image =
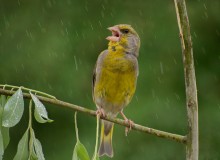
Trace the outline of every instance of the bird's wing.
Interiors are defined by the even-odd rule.
[[[93,101],[94,99],[94,88],[96,81],[97,74],[99,74],[102,66],[103,59],[106,55],[108,52],[108,50],[104,50],[103,53],[102,51],[98,58],[93,71],[92,84],[92,91]]]

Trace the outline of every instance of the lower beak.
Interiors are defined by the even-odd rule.
[[[114,27],[109,27],[108,30],[110,30],[112,32],[112,36],[108,36],[106,39],[110,41],[117,42],[120,40],[120,33],[121,35],[119,28],[116,26],[112,26]]]

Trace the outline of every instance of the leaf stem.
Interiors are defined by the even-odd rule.
[[[32,129],[32,98],[29,103],[29,121],[28,128],[31,129]]]
[[[74,115],[75,119],[75,129],[77,141],[78,143],[79,141],[78,129],[77,124],[77,112],[75,112],[75,117]]]
[[[97,118],[97,122],[96,133],[96,138],[95,149],[93,157],[93,160],[96,160],[98,147],[99,131],[99,122],[100,116],[98,113],[96,117]]]
[[[0,84],[0,87],[3,87],[3,89],[8,88],[6,87],[10,88],[15,89],[13,88],[19,89],[20,88],[25,91],[32,92],[45,96],[51,98],[55,99],[57,98],[49,94],[39,91],[28,88],[22,86],[20,87],[12,85],[5,84],[5,85]]]

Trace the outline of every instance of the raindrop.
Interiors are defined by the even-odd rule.
[[[173,61],[176,65],[177,64],[176,60],[173,56]]]
[[[102,18],[104,18],[104,12],[102,10],[101,13]]]
[[[68,29],[66,28],[65,27],[66,34],[69,35],[68,33]]]
[[[86,4],[85,9],[88,13],[88,8]]]
[[[204,12],[206,18],[208,18],[208,13],[206,12]]]
[[[94,30],[93,27],[93,26],[94,25],[90,24],[92,30]]]
[[[50,0],[48,0],[48,6],[51,7],[52,7],[52,4]]]
[[[63,20],[61,19],[60,21],[62,26],[64,26]]]
[[[103,4],[102,5],[103,10],[105,10],[105,8]]]
[[[162,76],[164,73],[163,64],[164,63],[160,62],[160,69]]]
[[[140,10],[138,11],[140,16],[142,16],[143,15],[142,10]]]
[[[48,88],[51,89],[52,89],[52,88],[51,84],[48,84]]]
[[[152,96],[154,99],[155,97],[155,93],[154,89],[151,90]]]
[[[203,5],[206,10],[207,10],[206,4],[204,3]]]
[[[77,37],[79,37],[78,33],[79,32],[75,31]]]
[[[70,5],[72,4],[71,0],[67,0],[67,4]]]
[[[156,119],[159,119],[157,112],[155,116],[156,116]]]
[[[76,71],[78,71],[78,66],[76,58],[76,56],[74,56],[74,59]]]
[[[98,21],[101,28],[102,28],[102,25],[100,21]]]
[[[114,16],[112,12],[110,13],[111,17],[115,17]]]
[[[202,47],[202,52],[205,56],[206,55],[206,51],[204,47]]]
[[[136,101],[139,102],[138,96],[135,96]]]
[[[24,64],[21,64],[22,69],[25,70]]]
[[[176,93],[174,93],[175,96],[177,100],[180,100],[180,96]]]
[[[86,34],[82,33],[82,36],[85,41],[85,35]]]
[[[161,83],[162,83],[162,81],[160,77],[158,77],[158,82]]]
[[[193,33],[195,38],[197,38],[197,35],[194,31]]]
[[[220,34],[219,30],[216,30],[216,33],[219,37],[220,35]]]

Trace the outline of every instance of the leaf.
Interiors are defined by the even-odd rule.
[[[16,155],[15,156],[13,160],[27,160],[28,158],[29,153],[28,148],[28,142],[29,134],[29,130],[26,130],[26,131],[23,136],[19,142]]]
[[[88,153],[86,149],[83,144],[79,141],[77,141],[77,142],[74,149],[73,154],[72,160],[90,160]]]
[[[3,127],[1,128],[3,140],[4,149],[6,149],[10,141],[9,128],[1,126]]]
[[[23,96],[21,88],[19,88],[8,100],[5,105],[4,108],[2,119],[2,125],[5,127],[12,127],[16,125],[20,120],[23,114],[24,110],[24,103]]]
[[[9,143],[10,139],[9,132],[9,128],[1,126],[0,126],[1,136],[2,139],[1,139],[0,143],[3,142],[3,146],[5,150],[6,149]],[[2,124],[2,117],[4,108],[6,101],[6,97],[5,95],[1,95],[0,98],[0,125],[3,125]]]
[[[1,95],[0,98],[0,128],[2,125],[2,116],[5,104],[6,100],[6,97],[3,95]]]
[[[77,112],[75,112],[75,117],[74,115],[75,119],[75,126],[76,138],[77,142],[74,148],[72,159],[73,160],[90,160],[88,153],[86,149],[82,143],[80,142],[78,133],[77,120]]]
[[[36,153],[33,153],[32,151],[32,153],[29,160],[38,160],[37,155],[36,157]]]
[[[1,95],[0,100],[0,107],[4,107],[6,102],[6,96],[5,95]]]
[[[33,100],[35,104],[35,108],[34,113],[35,119],[40,123],[52,122],[54,121],[48,118],[48,114],[45,107],[36,96],[31,93],[30,93]]]
[[[45,160],[44,155],[42,150],[42,146],[39,140],[35,138],[34,141],[34,148],[36,152],[36,157],[37,155],[38,160]]]
[[[3,154],[4,154],[4,150],[3,137],[1,132],[1,128],[0,131],[0,160],[2,160]]]
[[[29,156],[30,160],[38,160],[38,158],[35,151],[34,146],[34,142],[35,136],[34,131],[31,127],[30,130],[30,135],[29,148],[30,154],[29,152],[30,156],[29,154],[30,158]]]

